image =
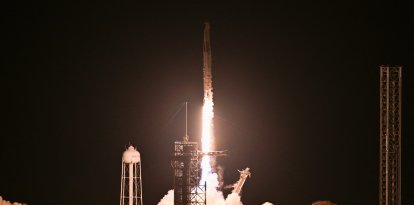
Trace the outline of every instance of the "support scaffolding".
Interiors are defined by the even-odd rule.
[[[197,142],[179,141],[175,141],[175,147],[174,158],[172,164],[174,171],[174,205],[206,205],[206,184],[202,185],[199,184],[200,178],[200,165],[198,151],[198,146]]]

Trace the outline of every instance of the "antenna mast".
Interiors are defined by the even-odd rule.
[[[183,141],[186,142],[190,141],[189,140],[188,131],[188,107],[187,109],[188,105],[188,103],[186,100],[185,105],[185,136],[183,137]]]

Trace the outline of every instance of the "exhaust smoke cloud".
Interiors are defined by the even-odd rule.
[[[9,201],[5,200],[0,196],[0,205],[27,205],[25,203],[21,203],[15,202],[13,203]]]
[[[225,198],[222,191],[217,190],[217,189],[219,185],[218,177],[216,173],[215,173],[208,175],[207,182],[207,204],[210,205],[243,205],[240,195],[236,193],[232,193],[230,194]],[[160,201],[157,205],[174,205],[174,190],[169,190],[167,194]],[[267,202],[262,205],[274,205],[271,203]]]

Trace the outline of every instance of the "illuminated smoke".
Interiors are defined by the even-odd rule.
[[[24,203],[20,203],[16,202],[12,203],[10,201],[4,200],[3,199],[0,195],[0,205],[28,205]]]
[[[244,205],[241,201],[241,196],[236,193],[232,193],[227,196],[227,198],[224,198],[223,192],[216,190],[219,185],[218,177],[216,173],[215,173],[208,175],[207,182],[207,193],[206,191],[207,199],[207,204],[210,205]],[[173,205],[174,203],[174,191],[170,190],[161,200],[157,205]],[[262,205],[274,205],[271,203],[267,202]]]
[[[163,197],[157,205],[173,205],[174,203],[174,190],[169,190],[167,194]]]
[[[202,146],[202,151],[206,152],[212,150],[213,134],[213,119],[214,115],[213,106],[214,105],[212,97],[212,92],[210,87],[208,90],[205,90],[204,102],[202,110],[202,140],[201,138]],[[209,156],[203,156],[201,164],[202,172],[201,184],[202,184],[206,181],[209,174],[211,174],[211,157]]]
[[[236,193],[232,193],[228,195],[226,199],[226,204],[231,205],[242,205],[242,204],[241,200],[240,195],[239,195]]]
[[[232,193],[230,194],[225,198],[224,199],[223,192],[217,190],[218,186],[219,186],[218,175],[215,173],[208,175],[207,182],[207,204],[210,205],[243,205],[240,195],[236,193]],[[273,205],[272,203],[268,202],[267,202],[262,205]]]
[[[207,180],[207,194],[206,192],[207,198],[207,203],[210,205],[223,205],[225,204],[225,200],[222,192],[217,190],[218,182],[217,178],[217,174],[213,173],[215,174],[212,174],[208,175]]]
[[[211,151],[213,138],[213,119],[214,115],[213,108],[214,103],[213,102],[212,96],[205,96],[204,100],[204,104],[202,110],[202,151]],[[211,99],[208,98],[211,97]]]

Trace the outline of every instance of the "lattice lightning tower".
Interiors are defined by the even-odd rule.
[[[401,98],[402,76],[401,66],[396,67],[382,66],[380,68],[380,176],[379,197],[380,205],[401,205]]]

